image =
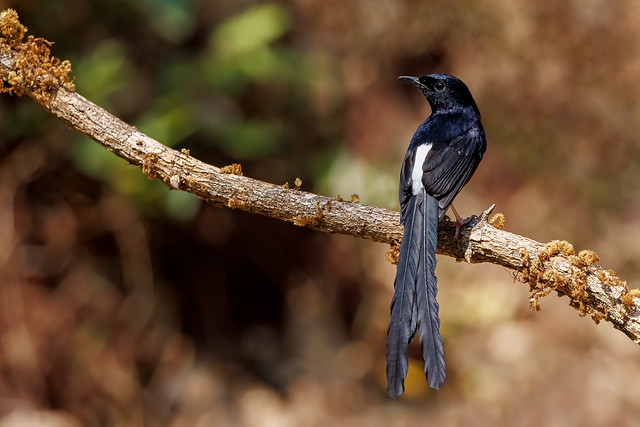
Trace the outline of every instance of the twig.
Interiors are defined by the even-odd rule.
[[[188,153],[174,150],[149,137],[76,93],[68,76],[71,64],[49,57],[49,42],[31,37],[23,41],[26,30],[18,21],[14,11],[0,13],[0,92],[29,96],[71,128],[101,144],[116,155],[137,166],[151,179],[158,178],[170,189],[187,191],[216,206],[225,206],[275,218],[328,233],[341,233],[392,245],[388,257],[393,261],[402,232],[397,212],[345,201],[341,197],[331,198],[299,190],[299,183],[292,189],[287,185],[277,185],[242,176],[239,164],[220,169],[193,158]],[[514,271],[514,277],[530,286],[532,309],[539,310],[539,299],[554,290],[569,297],[571,305],[578,309],[580,315],[591,315],[596,322],[606,319],[640,345],[640,290],[629,290],[616,274],[597,265],[598,257],[592,251],[582,251],[576,255],[570,243],[555,241],[545,244],[502,230],[500,215],[489,219],[493,206],[462,228],[459,239],[454,239],[455,224],[447,220],[440,221],[438,252],[470,263],[487,262],[497,264]]]

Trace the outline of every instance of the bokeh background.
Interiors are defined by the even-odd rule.
[[[186,193],[171,191],[97,145],[68,129],[30,99],[0,96],[0,426],[33,425],[62,426],[477,426],[640,426],[640,348],[609,324],[579,317],[566,298],[545,297],[540,314],[529,311],[527,289],[508,271],[492,265],[467,265],[439,256],[440,304],[448,377],[440,392],[427,389],[418,347],[413,345],[406,394],[395,402],[385,396],[384,364],[385,340],[395,267],[384,260],[387,246],[344,236],[327,235],[238,211],[210,207]],[[566,238],[578,249],[591,248],[633,288],[640,284],[640,3],[632,0],[598,1],[293,0],[282,2],[175,0],[60,1],[0,0],[0,8],[14,7],[32,34],[54,41],[53,55],[72,61],[78,92],[160,141],[217,166],[240,162],[246,175],[278,184],[301,177],[304,190],[330,195],[359,193],[361,203],[397,209],[397,180],[400,162],[414,129],[430,110],[419,92],[396,81],[398,75],[448,72],[466,81],[480,106],[489,142],[486,158],[455,204],[463,214],[479,213],[495,202],[506,218],[506,229],[542,241]]]

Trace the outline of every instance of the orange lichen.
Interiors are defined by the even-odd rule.
[[[297,217],[293,219],[293,224],[299,226],[308,226],[313,227],[319,225],[324,217],[324,212],[319,212],[312,215],[306,215]]]
[[[561,255],[570,256],[575,255],[575,251],[572,244],[566,241],[562,240],[554,240],[545,244],[540,253],[540,257],[543,261],[547,261],[552,257],[557,255]]]
[[[503,214],[501,213],[497,213],[489,220],[489,224],[493,226],[493,227],[497,229],[502,230],[504,229],[505,222],[505,218]]]
[[[325,211],[331,210],[332,206],[331,201],[324,203],[318,201],[315,206],[316,212],[315,214],[302,215],[292,218],[293,225],[302,226],[316,227],[320,225],[324,219]]]
[[[599,262],[599,258],[596,253],[592,251],[587,249],[588,250],[583,250],[578,253],[578,257],[586,264],[584,265],[590,266]]]
[[[0,41],[8,44],[12,47],[17,47],[22,41],[28,30],[26,26],[22,25],[19,21],[17,12],[12,9],[6,9],[0,13]]]
[[[586,291],[585,291],[587,283],[587,273],[582,270],[576,270],[572,275],[571,287],[569,288],[570,292],[570,297],[576,300],[584,300],[587,296]]]
[[[590,315],[596,324],[608,317],[608,309],[600,304],[595,304],[588,291],[588,282],[590,277],[597,279],[601,284],[611,286],[627,286],[613,271],[603,270],[595,265],[599,260],[598,256],[591,250],[582,250],[576,255],[573,247],[569,242],[554,240],[544,245],[537,256],[531,256],[525,248],[520,250],[522,269],[521,281],[529,284],[530,290],[530,305],[532,310],[539,311],[540,307],[539,299],[555,290],[559,293],[570,297],[570,305],[577,309],[580,316]],[[557,270],[552,259],[558,256],[566,259],[570,265],[570,271],[568,275],[561,270]],[[632,298],[627,300],[632,302]]]
[[[520,248],[519,252],[521,256],[521,266],[524,267],[528,267],[530,264],[530,258],[528,250],[524,248]]]
[[[302,180],[300,178],[296,177],[294,181],[294,186],[296,190],[299,190],[301,188],[302,184]]]
[[[356,204],[360,202],[359,195],[354,193],[355,194],[351,194],[349,200],[345,200],[339,192],[336,196],[336,200],[340,202],[355,203],[357,203]]]
[[[596,253],[590,250],[581,250],[576,257],[576,255],[570,256],[569,259],[572,265],[576,267],[582,268],[591,266],[599,262],[599,258]]]
[[[524,249],[519,250],[522,257],[522,281],[529,284],[530,290],[530,307],[532,311],[540,311],[540,304],[539,299],[550,294],[552,291],[562,289],[565,294],[568,289],[571,289],[568,293],[571,298],[581,298],[585,297],[584,290],[586,283],[586,273],[573,278],[572,286],[568,287],[570,284],[558,273],[546,265],[552,257],[560,255],[567,257],[575,256],[575,252],[573,246],[567,241],[554,240],[544,245],[537,257],[531,258],[528,252]]]
[[[157,175],[156,165],[158,161],[158,154],[151,152],[150,153],[146,153],[142,155],[142,172],[149,177],[147,178],[151,180],[156,179]]]
[[[636,309],[637,311],[639,304],[636,304],[634,298],[638,298],[640,303],[640,289],[635,288],[627,291],[621,298],[622,303],[627,307]]]
[[[242,176],[243,174],[241,164],[237,163],[233,163],[233,164],[221,167],[220,169],[220,173],[223,174],[229,174],[238,175]]]
[[[232,209],[238,209],[248,211],[251,205],[248,201],[242,200],[234,196],[234,197],[230,198],[227,204],[228,207]]]
[[[21,96],[26,94],[42,104],[48,104],[54,91],[62,86],[72,91],[76,88],[69,75],[72,71],[69,60],[62,61],[58,58],[51,56],[50,48],[53,43],[41,38],[36,38],[30,35],[24,40],[27,30],[19,21],[17,13],[10,8],[0,13],[0,72],[0,93],[8,93],[14,95]]]
[[[400,245],[398,242],[393,242],[390,246],[389,250],[385,253],[385,258],[391,263],[395,265],[397,264],[398,260]]]

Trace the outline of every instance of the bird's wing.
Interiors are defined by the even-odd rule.
[[[404,159],[400,176],[399,198],[401,209],[401,224],[405,220],[407,203],[412,194],[412,173],[414,164],[415,152],[420,144],[431,144],[431,148],[428,153],[423,166],[423,184],[428,194],[439,200],[440,216],[442,216],[458,193],[469,180],[475,171],[486,149],[486,141],[483,128],[479,121],[475,118],[462,114],[453,113],[432,115],[420,125],[413,137]]]
[[[451,140],[434,143],[423,165],[423,185],[428,193],[439,200],[440,215],[443,215],[457,194],[472,176],[481,160],[486,147],[484,132],[478,121],[468,129]]]
[[[404,225],[408,213],[407,209],[409,200],[411,196],[412,192],[411,188],[412,182],[411,176],[413,168],[415,155],[414,153],[417,147],[409,147],[405,156],[402,166],[400,175],[399,196],[400,207],[401,209],[400,223]]]

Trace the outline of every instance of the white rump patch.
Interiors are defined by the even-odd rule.
[[[426,157],[432,146],[432,144],[422,144],[416,149],[413,168],[411,178],[412,178],[412,182],[411,186],[413,195],[417,195],[421,192],[424,187],[422,182],[423,170],[423,165],[425,161]]]

